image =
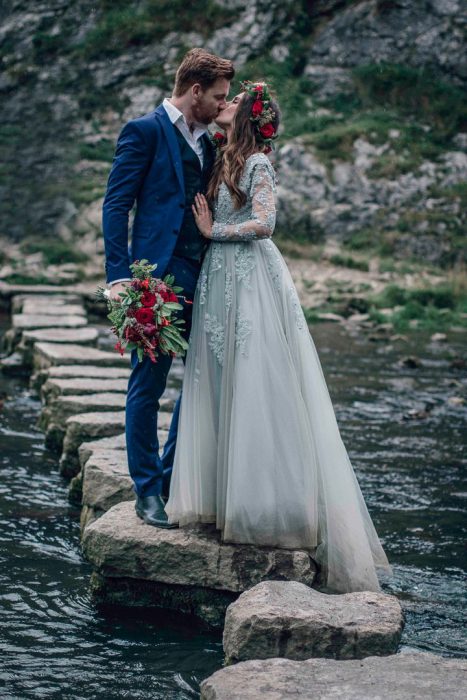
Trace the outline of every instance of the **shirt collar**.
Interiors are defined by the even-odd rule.
[[[184,115],[176,106],[172,104],[168,98],[164,98],[163,102],[163,106],[167,113],[172,124],[174,124],[180,120],[184,123],[189,131],[190,131]],[[193,132],[190,132],[195,139],[197,139],[202,135],[208,131],[208,126],[199,122],[194,122],[194,128]]]

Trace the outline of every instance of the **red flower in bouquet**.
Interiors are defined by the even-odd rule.
[[[146,324],[150,323],[154,321],[154,313],[152,309],[147,307],[142,307],[135,312],[135,317],[138,322],[142,324]]]
[[[157,300],[156,294],[152,292],[148,291],[144,291],[141,297],[141,302],[144,307],[152,307],[156,304]]]

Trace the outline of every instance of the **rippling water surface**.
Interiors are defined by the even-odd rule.
[[[220,634],[200,632],[192,620],[171,614],[133,610],[97,610],[87,594],[90,566],[80,557],[78,513],[67,502],[66,482],[58,475],[56,459],[44,449],[42,433],[35,428],[40,402],[29,391],[24,380],[0,377],[0,520],[1,564],[0,568],[1,648],[0,690],[2,699],[25,698],[64,698],[72,700],[95,698],[129,698],[136,700],[186,699],[199,697],[199,682],[223,665]],[[402,648],[412,647],[450,656],[467,656],[467,642],[464,631],[463,608],[466,600],[465,509],[467,490],[462,454],[466,409],[456,400],[466,383],[459,370],[449,368],[452,354],[459,351],[462,336],[454,333],[447,344],[431,344],[428,338],[416,338],[422,367],[410,370],[400,365],[399,359],[415,349],[402,341],[395,346],[351,338],[336,326],[323,325],[312,329],[345,441],[371,513],[396,575],[383,588],[399,597],[407,616]],[[420,412],[423,417],[413,418],[413,412]],[[8,319],[1,319],[4,329]]]

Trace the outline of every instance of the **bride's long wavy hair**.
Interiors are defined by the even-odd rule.
[[[228,144],[222,148],[215,162],[207,191],[207,200],[213,202],[217,195],[221,182],[225,183],[233,199],[235,208],[239,208],[245,204],[247,199],[246,193],[238,186],[247,158],[255,152],[263,152],[267,150],[267,146],[256,129],[255,123],[250,120],[253,104],[256,98],[244,92],[232,121],[232,130]],[[273,98],[269,104],[274,113],[272,124],[277,134],[280,121],[280,111],[277,103]]]

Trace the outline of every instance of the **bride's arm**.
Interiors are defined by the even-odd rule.
[[[250,196],[252,200],[252,219],[236,224],[228,224],[217,222],[204,227],[202,222],[197,222],[201,232],[206,237],[216,241],[243,241],[270,238],[274,231],[276,216],[274,197],[275,186],[274,179],[274,172],[269,162],[259,162],[254,165],[250,188]]]

